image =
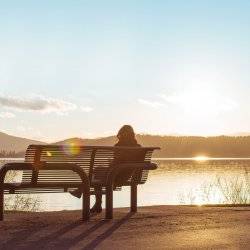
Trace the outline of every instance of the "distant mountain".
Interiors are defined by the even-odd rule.
[[[203,155],[201,156],[216,157],[250,157],[250,136],[216,136],[212,137],[190,136],[167,136],[145,135],[137,135],[137,139],[140,144],[144,146],[156,146],[161,148],[161,150],[154,153],[154,157],[193,157]],[[114,145],[117,140],[115,136],[111,136],[109,137],[100,138],[94,139],[89,139],[73,138],[58,142],[57,144],[75,143],[79,145],[102,145],[106,146],[110,145]]]
[[[144,146],[156,146],[161,148],[161,150],[155,152],[154,157],[193,157],[201,155],[213,157],[250,157],[250,136],[216,136],[212,137],[190,136],[176,136],[142,135],[137,135],[137,139],[140,144]],[[0,132],[0,154],[2,150],[8,151],[24,152],[29,144],[46,144],[43,142],[11,136]],[[113,145],[117,142],[117,138],[114,136],[92,139],[72,138],[57,142],[53,144],[68,144],[73,143],[79,145],[84,145],[109,146]]]
[[[77,145],[82,145],[80,146],[87,145],[91,146],[95,145],[104,146],[109,146],[114,145],[116,141],[116,137],[114,136],[110,136],[108,137],[104,137],[92,139],[74,138],[70,138],[62,141],[56,142],[54,143],[57,144],[68,144],[73,143]]]
[[[67,144],[74,143],[78,145],[82,145],[97,146],[95,145],[104,146],[110,146],[114,145],[117,141],[117,137],[115,136],[111,136],[107,137],[104,137],[92,139],[72,138],[57,142],[54,144]],[[158,147],[159,140],[160,140],[165,137],[160,136],[146,135],[137,135],[137,137],[138,143],[144,146],[156,146]]]
[[[73,143],[77,145],[81,145],[98,146],[113,146],[117,141],[117,137],[115,136],[110,136],[108,137],[104,137],[93,139],[92,139],[72,138],[57,142],[54,144],[69,144]],[[137,137],[138,143],[144,146],[154,146],[158,147],[159,145],[158,143],[161,137],[161,136],[140,135],[139,135],[137,135]],[[154,154],[157,156],[163,155],[158,153]]]
[[[15,151],[16,153],[19,152],[24,152],[29,144],[45,144],[44,142],[33,140],[28,139],[19,137],[13,136],[0,132],[0,151],[8,151],[6,152]]]

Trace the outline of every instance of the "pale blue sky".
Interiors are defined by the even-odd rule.
[[[249,131],[250,123],[250,76],[249,72],[250,64],[250,1],[196,0],[196,1],[177,0],[167,1],[100,1],[4,1],[0,1],[0,130],[15,135],[49,141],[75,136],[82,137],[93,137],[114,134],[122,124],[132,124],[139,133],[206,135],[229,134],[242,131]]]

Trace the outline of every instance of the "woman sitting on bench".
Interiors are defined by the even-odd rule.
[[[133,128],[129,125],[124,125],[119,131],[117,135],[118,141],[114,146],[121,147],[142,147],[137,142]],[[97,186],[96,188],[95,186],[95,195],[96,201],[94,205],[91,209],[90,211],[93,213],[100,213],[102,210],[102,188],[101,186]],[[122,153],[120,153],[114,156],[114,164],[124,163],[124,162],[128,161],[128,158],[131,158],[130,152],[127,152],[123,150]],[[120,172],[117,176],[115,180],[115,186],[117,186],[117,184],[121,183],[129,178],[131,174],[131,170],[127,170],[125,169]],[[82,190],[78,189],[77,190],[70,192],[74,197],[80,198],[82,194]],[[133,155],[135,156],[136,158],[140,156]],[[143,156],[139,158],[144,158],[144,154]]]

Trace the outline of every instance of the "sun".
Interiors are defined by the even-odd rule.
[[[195,160],[198,161],[206,161],[210,158],[209,157],[201,155],[199,156],[194,157]]]

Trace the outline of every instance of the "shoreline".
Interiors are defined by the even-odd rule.
[[[4,221],[0,223],[0,248],[3,249],[71,249],[110,249],[110,246],[114,246],[114,249],[147,249],[216,248],[220,249],[227,248],[247,248],[250,244],[250,205],[240,206],[191,206],[187,205],[181,206],[168,205],[166,206],[158,206],[138,207],[138,213],[133,214],[128,212],[130,208],[114,208],[114,220],[104,220],[104,213],[92,216],[89,222],[81,222],[81,211],[77,210],[71,211],[39,212],[24,212],[6,211]]]

